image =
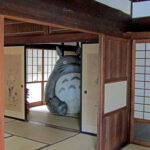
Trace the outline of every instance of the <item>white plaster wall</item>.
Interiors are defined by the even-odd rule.
[[[144,2],[139,2],[133,3],[133,18],[145,17],[150,16],[150,1],[146,1]]]
[[[131,14],[131,1],[127,0],[94,0],[101,3],[102,3],[111,7],[122,11],[128,14]]]

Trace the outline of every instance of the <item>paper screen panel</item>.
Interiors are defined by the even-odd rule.
[[[5,47],[4,52],[5,56],[4,77],[5,95],[5,115],[7,116],[16,118],[21,119],[25,119],[25,93],[24,86],[25,88],[25,83],[24,68],[25,70],[24,63],[24,48],[23,46],[21,46],[16,47]]]
[[[135,73],[134,94],[134,117],[135,119],[146,120],[150,120],[150,43],[136,43],[135,60]]]
[[[83,44],[82,59],[82,131],[85,132],[97,134],[97,107],[98,89],[98,51],[99,45],[97,44]]]
[[[121,82],[111,83],[105,84],[105,98],[104,113],[107,113],[117,110],[126,106],[126,102],[127,88],[127,81],[123,81]]]

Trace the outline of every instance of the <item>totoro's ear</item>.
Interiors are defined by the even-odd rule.
[[[56,50],[59,57],[62,57],[63,55],[61,49],[57,46],[56,45]]]
[[[79,46],[76,51],[76,55],[78,55],[78,57],[81,53],[81,47]]]

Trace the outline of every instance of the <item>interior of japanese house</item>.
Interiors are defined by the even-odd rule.
[[[27,1],[23,0],[0,0],[0,101],[0,150],[121,150],[150,150],[150,8],[150,0],[80,0],[64,1],[60,0],[50,1],[31,0]]]

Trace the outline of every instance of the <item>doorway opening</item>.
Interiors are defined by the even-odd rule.
[[[23,117],[19,117],[15,116],[17,109],[13,108],[13,114],[5,115],[10,118],[5,118],[6,122],[5,127],[7,133],[16,137],[29,138],[33,140],[52,145],[58,142],[75,136],[79,136],[75,142],[79,143],[85,139],[89,140],[89,144],[81,146],[86,147],[90,147],[96,149],[96,132],[91,131],[86,129],[90,127],[90,126],[83,129],[83,120],[85,119],[84,123],[91,124],[93,127],[93,122],[88,116],[97,120],[97,117],[92,113],[96,111],[88,111],[88,109],[92,110],[92,104],[95,110],[95,103],[89,103],[90,101],[84,104],[84,110],[81,103],[86,100],[88,93],[92,97],[90,86],[88,89],[83,89],[83,81],[84,81],[84,88],[86,88],[85,84],[86,80],[81,79],[83,78],[82,73],[80,75],[80,95],[81,99],[80,104],[80,114],[70,114],[68,113],[64,116],[59,115],[51,112],[46,105],[44,97],[45,89],[48,79],[55,67],[55,65],[59,58],[56,51],[56,47],[59,47],[62,51],[62,57],[68,56],[67,57],[76,55],[76,52],[79,47],[81,48],[80,56],[82,61],[78,63],[80,63],[82,72],[87,73],[91,71],[87,63],[85,67],[83,62],[89,61],[95,54],[90,53],[90,47],[92,52],[96,48],[90,46],[96,44],[97,51],[98,53],[98,36],[80,32],[57,28],[22,22],[23,21],[18,21],[6,19],[6,31],[7,47],[11,47],[11,51],[15,51],[18,47],[18,51],[22,51],[22,57],[25,59],[21,62],[24,62],[22,67],[24,76],[24,85],[17,80],[17,85],[23,89],[23,93],[24,99],[20,99],[21,103],[17,103],[18,109],[21,105],[23,109],[21,113]],[[86,77],[97,85],[97,77],[93,80],[92,78]],[[82,95],[85,90],[88,92],[87,95],[84,95],[84,101]],[[87,111],[87,116],[82,116],[82,112]],[[89,53],[86,53],[86,46],[89,47],[87,51]],[[27,120],[27,123],[19,120]],[[24,30],[24,26],[27,26],[26,31]],[[83,55],[85,55],[85,60],[83,60]],[[97,54],[96,56],[96,60],[98,63]],[[33,133],[37,132],[36,137]],[[93,100],[97,101],[94,96]],[[98,126],[95,122],[94,126]],[[18,30],[15,30],[17,25]],[[5,106],[5,110],[7,109]],[[92,112],[91,116],[90,112]]]

